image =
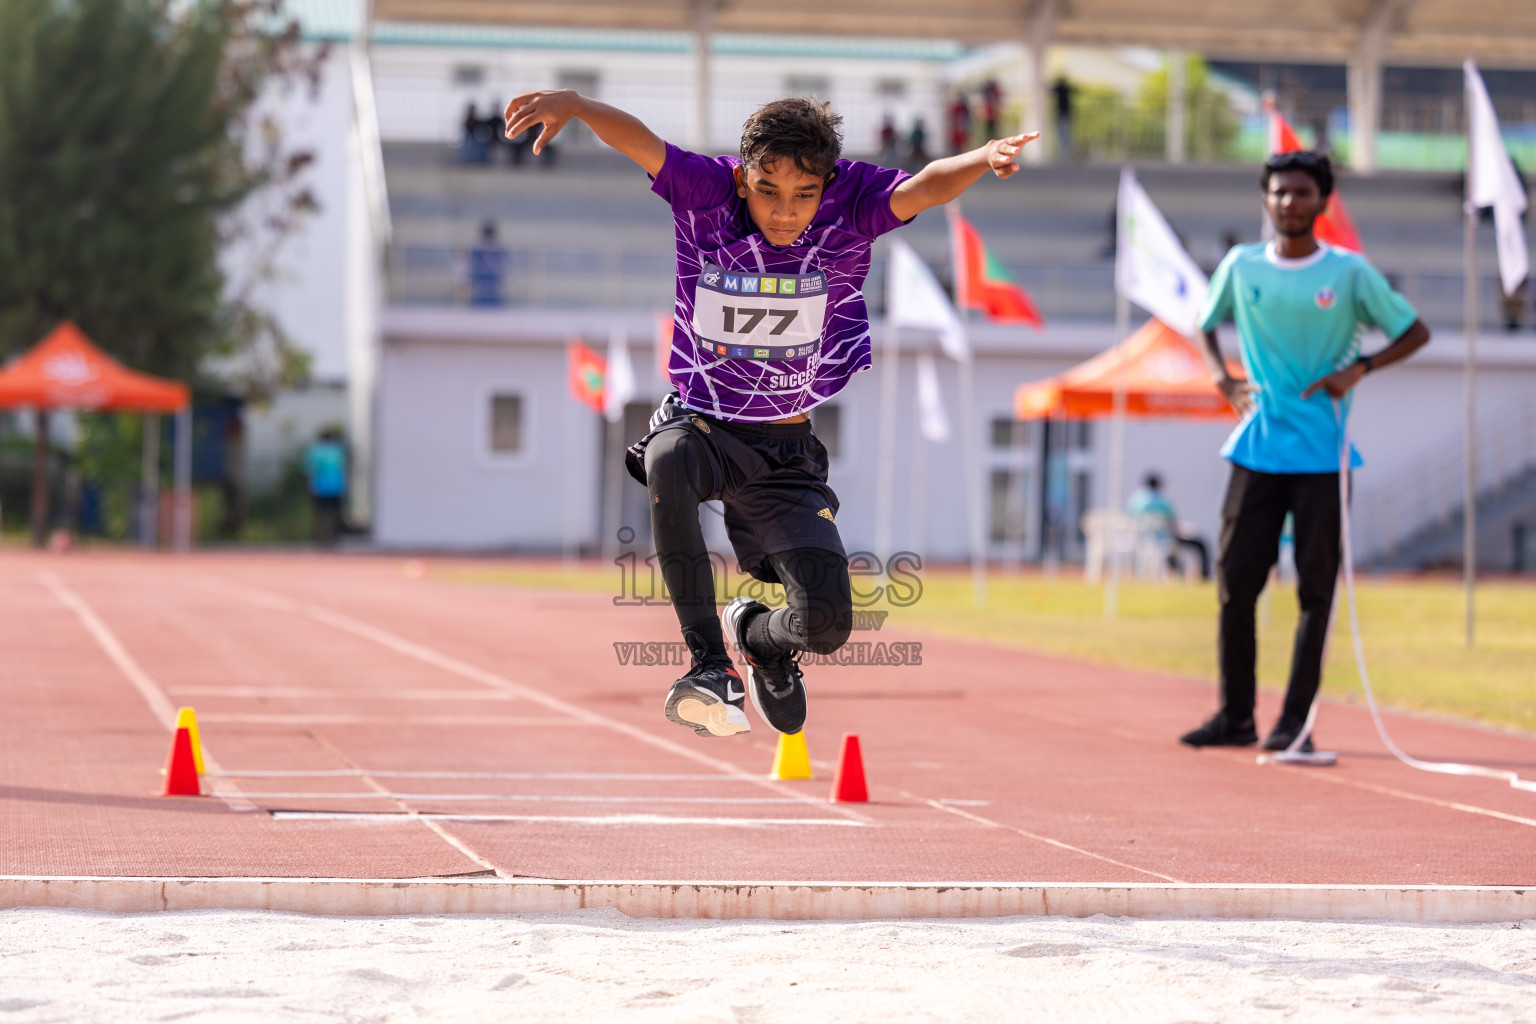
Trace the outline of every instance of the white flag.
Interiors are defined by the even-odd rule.
[[[1127,166],[1122,172],[1117,203],[1117,230],[1115,275],[1117,292],[1146,310],[1169,327],[1189,337],[1195,337],[1200,312],[1208,290],[1208,281],[1205,274],[1188,254],[1172,229],[1136,179],[1134,171]]]
[[[1474,62],[1468,59],[1464,64],[1467,109],[1470,171],[1467,181],[1467,201],[1475,209],[1493,206],[1499,268],[1505,295],[1512,295],[1529,274],[1529,258],[1521,215],[1527,209],[1527,197],[1502,139],[1497,117],[1484,83]]]
[[[894,326],[924,329],[936,332],[945,353],[957,361],[969,361],[970,351],[963,324],[952,303],[927,266],[905,241],[896,239],[891,242],[887,281],[886,316]]]
[[[606,373],[604,396],[604,416],[610,422],[619,422],[623,419],[625,406],[636,395],[636,382],[629,354],[626,334],[623,325],[615,324],[611,330]]]
[[[935,360],[930,353],[922,353],[917,360],[917,396],[920,433],[926,440],[935,443],[944,443],[950,436],[950,426],[940,390]]]

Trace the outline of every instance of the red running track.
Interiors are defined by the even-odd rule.
[[[745,737],[706,741],[663,720],[660,700],[678,668],[619,666],[613,642],[673,639],[670,609],[614,607],[610,594],[526,590],[404,577],[399,559],[309,556],[77,554],[59,558],[7,551],[0,559],[0,698],[0,874],[406,878],[481,874],[582,880],[1158,882],[1525,885],[1536,881],[1536,798],[1492,781],[1425,775],[1396,764],[1379,745],[1362,708],[1327,704],[1318,732],[1342,757],[1336,769],[1258,767],[1252,751],[1187,751],[1172,739],[1211,710],[1210,685],[885,629],[856,639],[923,640],[921,667],[811,667],[808,739],[818,780],[769,782],[774,736],[758,722]],[[1394,714],[1389,725],[1403,747],[1421,758],[1478,761],[1536,775],[1536,738]],[[196,706],[217,796],[159,798],[171,709]],[[828,805],[832,756],[846,731],[861,734],[873,801],[864,805]]]

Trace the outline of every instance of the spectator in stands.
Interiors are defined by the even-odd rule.
[[[1002,107],[1002,91],[996,80],[988,78],[979,91],[979,98],[986,137],[990,139],[998,136],[998,130]]]
[[[1055,102],[1058,151],[1063,158],[1071,159],[1076,155],[1074,135],[1074,99],[1077,88],[1063,75],[1057,78],[1052,88]]]
[[[470,102],[466,107],[462,125],[462,135],[460,145],[460,161],[464,163],[483,164],[487,162],[490,141],[485,135],[482,121],[474,103]]]
[[[971,112],[969,104],[963,92],[957,92],[949,110],[949,138],[951,153],[956,154],[963,152],[970,148],[969,144],[971,133]]]
[[[471,249],[469,264],[470,294],[470,304],[474,306],[492,307],[503,305],[502,289],[505,270],[506,252],[499,242],[495,221],[487,220],[482,224],[479,242]]]
[[[880,145],[880,153],[879,162],[883,165],[889,167],[897,166],[900,158],[899,151],[899,139],[893,116],[888,112],[883,119],[879,135]]]
[[[925,124],[922,117],[918,116],[914,120],[913,125],[908,136],[909,156],[909,166],[922,166],[929,162],[929,158],[926,147],[927,135]]]
[[[1184,528],[1178,519],[1173,505],[1163,492],[1161,476],[1154,471],[1145,475],[1142,486],[1131,493],[1127,505],[1127,512],[1140,524],[1144,522],[1150,523],[1161,546],[1167,550],[1169,569],[1176,572],[1178,568],[1178,548],[1187,548],[1194,552],[1199,561],[1201,578],[1209,578],[1210,573],[1208,548],[1203,539]]]
[[[340,430],[333,426],[324,429],[306,451],[304,461],[305,474],[313,508],[313,534],[316,542],[328,547],[334,546],[342,530],[342,506],[347,484],[347,457]]]

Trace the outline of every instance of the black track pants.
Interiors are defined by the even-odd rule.
[[[1220,610],[1218,645],[1222,707],[1231,722],[1241,722],[1253,716],[1256,692],[1256,602],[1278,557],[1279,543],[1287,513],[1293,514],[1300,613],[1294,639],[1290,673],[1283,714],[1297,720],[1305,717],[1317,692],[1341,554],[1339,483],[1338,473],[1272,474],[1259,472],[1234,464],[1224,504],[1217,575]]]

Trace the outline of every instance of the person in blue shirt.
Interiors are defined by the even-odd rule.
[[[496,222],[488,220],[482,224],[480,238],[469,254],[470,304],[474,306],[503,306],[503,284],[507,254],[498,239]]]
[[[1142,486],[1133,491],[1127,501],[1127,513],[1135,519],[1146,519],[1155,525],[1159,543],[1169,552],[1168,563],[1170,569],[1177,571],[1177,557],[1173,550],[1184,546],[1194,552],[1198,560],[1202,580],[1209,577],[1209,557],[1206,542],[1199,537],[1185,532],[1178,521],[1176,510],[1163,491],[1161,474],[1150,472],[1144,478]]]
[[[1321,664],[1341,552],[1339,476],[1341,432],[1353,388],[1369,373],[1406,358],[1428,341],[1429,333],[1407,301],[1359,254],[1319,244],[1312,229],[1332,193],[1333,176],[1329,158],[1310,152],[1291,152],[1270,157],[1262,173],[1263,203],[1277,234],[1271,242],[1236,246],[1216,268],[1201,318],[1205,358],[1219,390],[1242,418],[1220,452],[1233,464],[1223,507],[1218,559],[1220,706],[1211,720],[1180,738],[1188,746],[1244,746],[1257,742],[1255,723],[1256,602],[1277,559],[1282,529],[1288,513],[1293,517],[1299,606],[1289,681],[1281,717],[1264,742],[1265,749],[1285,749],[1299,736],[1320,683]],[[1246,378],[1230,376],[1220,352],[1215,327],[1228,320],[1235,322]],[[1371,325],[1393,341],[1378,353],[1362,354],[1361,335]],[[1350,467],[1360,465],[1358,453],[1350,452]]]
[[[316,541],[327,546],[334,545],[342,529],[342,506],[347,484],[347,458],[340,431],[333,427],[327,427],[305,451],[304,466],[307,484],[313,503],[313,528]]]

